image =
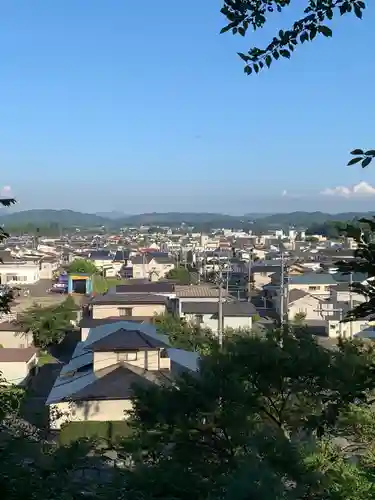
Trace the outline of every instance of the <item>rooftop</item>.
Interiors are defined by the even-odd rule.
[[[0,348],[0,363],[7,362],[26,362],[30,361],[32,357],[38,353],[38,349],[32,347],[27,348]]]
[[[121,328],[90,344],[89,348],[94,351],[113,351],[149,350],[166,348],[168,346],[160,340],[150,336],[139,330],[134,329],[132,330]]]
[[[255,306],[249,302],[243,302],[238,301],[234,302],[225,302],[222,304],[223,316],[230,317],[249,317],[257,313]],[[218,314],[218,302],[186,302],[182,304],[182,312],[185,314],[209,314],[213,315]]]
[[[325,273],[306,273],[301,275],[293,275],[288,277],[289,284],[296,285],[335,285],[338,283],[331,274]]]
[[[109,294],[98,295],[92,298],[89,303],[93,305],[107,305],[146,304],[167,304],[167,297],[159,295],[148,293],[126,293],[122,294],[114,293],[116,294],[108,293]]]

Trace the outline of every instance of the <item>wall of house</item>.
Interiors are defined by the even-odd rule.
[[[288,290],[295,289],[299,289],[304,291],[314,296],[316,296],[322,298],[328,298],[330,297],[332,285],[328,285],[300,284],[295,284],[289,283],[288,288],[290,289]]]
[[[0,270],[0,274],[1,284],[9,283],[30,284],[36,283],[40,278],[40,274],[39,265],[31,264],[2,264]]]
[[[81,328],[81,340],[82,342],[86,340],[90,330],[90,328]]]
[[[364,320],[360,321],[355,321],[344,323],[339,322],[341,321],[335,320],[327,320],[327,333],[329,337],[337,338],[338,337],[350,338],[356,336],[360,331],[364,330],[370,326],[369,322]]]
[[[334,300],[340,302],[348,302],[349,304],[350,299],[350,295],[349,291],[338,291],[334,290],[331,295]],[[361,303],[366,301],[366,299],[364,296],[357,293],[352,293],[352,300],[356,302],[360,302]]]
[[[8,331],[0,331],[0,345],[4,348],[24,348],[32,346],[33,339],[32,334],[28,333]]]
[[[315,320],[313,321],[321,320],[325,320],[328,314],[333,314],[333,312],[329,312],[329,308],[333,305],[326,303],[320,312],[320,308],[321,302],[316,300],[312,297],[307,296],[300,299],[290,304],[288,308],[288,316],[289,320],[293,320],[297,314],[302,313],[306,315],[305,318],[307,320]]]
[[[80,403],[76,402],[71,403],[67,402],[61,402],[56,404],[50,405],[49,409],[50,419],[50,428],[56,430],[60,429],[63,424],[72,421],[119,421],[127,418],[127,414],[132,408],[132,404],[131,400],[106,400],[102,401],[88,401]]]
[[[261,272],[255,272],[253,273],[254,283],[255,288],[260,289],[271,282],[271,275],[279,269],[275,267],[275,271],[271,272],[265,272],[259,273]]]
[[[150,371],[170,368],[170,362],[169,358],[161,358],[159,350],[151,351],[136,351],[137,359],[133,360],[125,360],[122,354],[124,353],[108,352],[94,352],[94,371],[96,371],[116,364],[122,361],[126,362],[128,364]]]
[[[53,277],[53,272],[57,270],[59,266],[58,262],[42,262],[41,267],[39,274],[40,279],[52,279]]]
[[[152,317],[156,314],[162,314],[166,312],[166,306],[163,304],[123,304],[119,305],[93,305],[92,310],[92,314],[94,319],[102,319],[110,317],[121,317],[120,311],[121,309],[130,308],[132,309],[132,316],[137,317]]]
[[[37,359],[36,354],[28,363],[24,362],[0,362],[0,372],[5,380],[7,384],[23,385],[28,379],[30,371],[37,363]]]
[[[224,328],[240,329],[241,328],[252,328],[252,317],[242,317],[244,316],[233,317],[225,316],[223,320],[223,324]],[[206,328],[210,328],[214,332],[218,331],[218,318],[212,318],[212,314],[206,314],[202,316],[203,321],[200,325],[201,327]],[[197,320],[197,315],[193,314],[184,315],[187,321],[196,322]]]

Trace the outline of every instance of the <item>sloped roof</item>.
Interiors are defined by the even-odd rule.
[[[109,366],[95,372],[91,371],[87,373],[70,378],[58,378],[46,402],[47,405],[63,401],[79,401],[125,399],[131,399],[134,385],[148,386],[152,384],[170,383],[171,379],[171,374],[169,370],[149,371],[143,369],[126,363],[117,363],[117,364]]]
[[[89,302],[94,305],[117,305],[138,304],[167,304],[167,297],[160,295],[148,293],[107,293],[109,294],[98,295],[94,297]]]
[[[255,306],[249,302],[245,302],[235,301],[233,302],[224,302],[222,305],[223,315],[227,317],[248,317],[253,315],[257,313]],[[218,302],[183,302],[181,306],[182,312],[185,314],[218,314]]]
[[[335,285],[338,283],[331,274],[325,273],[307,273],[300,275],[293,275],[288,277],[289,284],[314,285]]]
[[[168,346],[160,340],[151,337],[139,330],[131,330],[120,328],[91,344],[90,349],[94,351],[106,351],[129,350],[144,350],[166,348]]]

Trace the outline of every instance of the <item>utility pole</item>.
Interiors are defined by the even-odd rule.
[[[352,292],[353,278],[353,274],[354,273],[350,272],[349,279],[349,311],[352,311],[353,307],[353,296]],[[351,320],[349,325],[350,331],[350,339],[354,338],[353,337],[353,323]]]
[[[280,320],[282,326],[284,323],[284,310],[285,300],[284,302],[285,296],[285,291],[284,282],[285,278],[284,267],[284,254],[282,250],[281,255],[281,269],[280,284],[280,288],[279,292],[280,296],[280,302],[279,306],[280,312]]]
[[[253,248],[251,248],[249,252],[248,272],[248,291],[247,298],[249,303],[251,300],[251,291],[252,287],[251,282],[252,264],[253,252]]]
[[[222,290],[223,292],[222,285],[222,270],[220,266],[219,269],[219,275],[218,284],[219,288],[218,309],[218,339],[220,347],[222,347],[223,341],[223,297]]]

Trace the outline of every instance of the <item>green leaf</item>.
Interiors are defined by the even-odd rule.
[[[372,157],[368,157],[363,160],[361,165],[363,169],[364,168],[367,167],[371,162],[373,158]]]
[[[329,27],[325,26],[319,26],[318,31],[320,33],[326,37],[332,37],[332,31]]]
[[[352,159],[348,162],[347,166],[350,166],[360,162],[364,158],[360,157],[357,157]]]
[[[303,43],[308,40],[309,36],[308,38],[308,34],[306,31],[302,33],[300,37],[300,42]]]
[[[360,149],[356,149],[352,151],[349,153],[352,155],[363,155],[364,153],[364,151]]]
[[[284,49],[282,50],[280,50],[280,55],[285,58],[288,58],[289,60],[290,56],[290,52],[288,50]]]
[[[275,60],[278,60],[280,55],[278,51],[274,50],[272,54]]]
[[[239,27],[238,29],[238,33],[242,36],[244,37],[246,32],[244,28],[243,27]]]
[[[259,73],[259,66],[256,64],[255,63],[253,67],[255,72],[258,73]]]
[[[247,55],[243,53],[238,52],[237,54],[238,54],[241,59],[245,62],[248,62],[250,59],[251,58]]]
[[[247,65],[246,67],[245,65],[244,72],[248,75],[250,75],[252,73],[252,69],[251,67]]]
[[[357,5],[355,3],[354,8],[354,12],[357,18],[362,19],[362,12],[361,8]]]
[[[272,62],[272,59],[270,55],[267,55],[265,59],[265,62],[268,68],[269,68]]]
[[[366,156],[371,156],[375,157],[375,150],[369,150],[364,153]]]

